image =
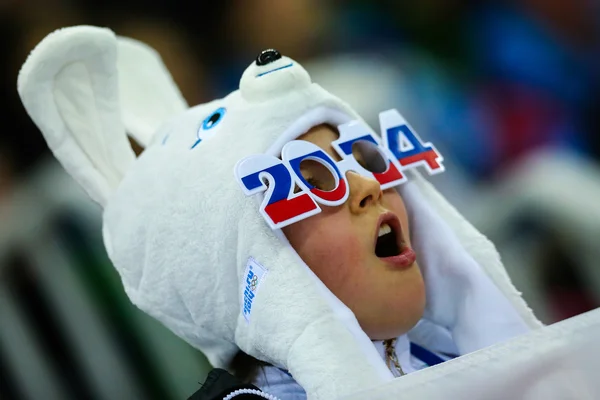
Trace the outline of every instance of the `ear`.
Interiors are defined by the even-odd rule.
[[[18,90],[22,101],[29,115],[42,132],[52,152],[65,168],[87,192],[93,200],[104,206],[110,195],[116,188],[135,158],[126,136],[120,113],[117,68],[117,41],[113,32],[107,29],[85,26],[60,29],[49,35],[34,49],[21,69],[18,79]]]
[[[128,133],[143,147],[147,147],[151,141],[153,136],[164,122],[176,115],[188,109],[188,105],[182,95],[158,53],[154,49],[143,43],[136,40],[124,37],[118,37],[118,57],[117,66],[119,73],[119,86],[124,124]]]

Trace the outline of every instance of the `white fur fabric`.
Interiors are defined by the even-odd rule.
[[[153,118],[148,125],[135,123],[150,147],[133,163],[121,120],[116,64],[117,40],[110,31],[91,27],[74,27],[53,34],[40,44],[22,69],[18,88],[28,112],[42,131],[55,155],[96,200],[105,206],[103,236],[110,257],[121,276],[125,290],[133,302],[207,355],[214,366],[226,366],[238,348],[257,358],[288,369],[312,399],[335,399],[393,379],[351,312],[313,274],[278,231],[272,231],[258,212],[259,198],[245,197],[233,175],[235,163],[249,155],[273,152],[317,123],[338,124],[359,117],[344,103],[310,81],[308,73],[294,61],[285,57],[265,66],[252,65],[244,72],[239,90],[222,99],[192,108],[164,122],[151,139],[147,127],[159,125]],[[540,326],[510,282],[493,247],[415,172],[405,189],[401,189],[413,218],[415,247],[430,288],[442,288],[429,294],[427,314],[433,322],[453,333],[460,351],[467,352]],[[241,314],[246,266],[251,257],[267,270],[257,290],[249,321]],[[448,288],[441,272],[450,270],[469,283],[467,293]],[[203,121],[219,108],[226,109],[220,123],[211,130],[203,130]],[[71,99],[74,108],[82,98],[85,112],[47,112],[65,108],[63,98]],[[491,329],[470,326],[488,315],[500,315],[499,319],[484,319]],[[90,80],[71,64],[82,65],[99,76]],[[51,86],[65,78],[70,82],[63,91],[54,91]],[[84,122],[101,120],[98,130],[90,131]],[[123,113],[140,118],[144,111],[136,108]],[[83,90],[93,101],[76,95]],[[68,137],[67,147],[61,145],[61,137]]]
[[[134,154],[127,140],[121,116],[117,76],[115,37],[111,31],[89,27],[81,27],[77,29],[61,29],[47,36],[42,43],[31,52],[18,77],[18,90],[26,110],[44,135],[50,149],[65,168],[88,193],[93,200],[104,205],[134,160]]]

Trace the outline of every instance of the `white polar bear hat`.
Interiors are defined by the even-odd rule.
[[[214,366],[226,367],[239,349],[254,357],[288,370],[313,399],[336,399],[394,379],[351,311],[326,288],[295,252],[279,229],[272,229],[259,210],[262,198],[273,193],[245,193],[234,173],[240,161],[254,155],[279,156],[284,145],[317,124],[326,123],[339,127],[341,134],[349,122],[365,123],[348,105],[312,82],[306,70],[290,58],[276,56],[264,63],[253,62],[244,72],[238,90],[221,99],[189,109],[155,51],[136,41],[117,37],[109,29],[84,26],[61,29],[49,35],[33,50],[19,74],[18,89],[28,113],[41,130],[56,158],[103,209],[103,242],[132,302],[205,354]],[[464,219],[415,169],[403,171],[408,180],[397,187],[406,204],[411,224],[411,238],[427,285],[426,319],[450,334],[459,353],[464,354],[541,326],[510,281],[492,244]],[[126,130],[146,149],[137,160],[128,142]],[[252,299],[243,293],[252,276],[254,280]],[[391,118],[406,124],[394,111]]]

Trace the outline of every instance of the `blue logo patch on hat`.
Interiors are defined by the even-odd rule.
[[[262,281],[268,270],[251,257],[248,260],[242,284],[243,291],[242,294],[242,302],[241,306],[243,315],[247,322],[250,322],[250,316],[254,299]]]

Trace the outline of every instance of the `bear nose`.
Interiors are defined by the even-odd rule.
[[[308,87],[311,83],[310,77],[304,68],[288,57],[282,55],[276,50],[272,49],[268,49],[261,52],[257,57],[244,72],[240,81],[240,90],[242,97],[249,101],[256,102],[266,101],[279,96]]]
[[[281,55],[277,50],[273,49],[268,49],[261,51],[261,53],[257,56],[256,61],[256,65],[259,66],[263,66],[271,63],[279,59],[281,59]]]

